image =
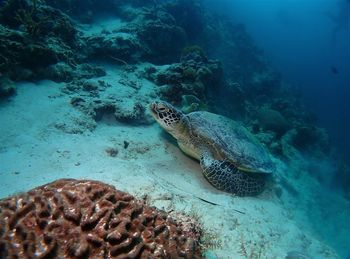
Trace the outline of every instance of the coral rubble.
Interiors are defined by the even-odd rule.
[[[0,200],[0,258],[15,258],[200,258],[201,254],[198,242],[200,230],[193,228],[184,230],[181,226],[186,225],[178,222],[165,213],[147,205],[128,194],[117,190],[113,187],[98,181],[86,180],[62,179],[36,188],[26,193]]]

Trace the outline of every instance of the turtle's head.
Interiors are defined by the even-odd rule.
[[[181,111],[177,109],[170,104],[166,102],[162,101],[155,101],[157,102],[153,102],[150,106],[151,113],[152,115],[155,119],[161,126],[162,127],[176,138],[179,132],[182,128],[182,119],[184,115]]]

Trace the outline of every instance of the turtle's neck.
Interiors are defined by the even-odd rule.
[[[184,114],[181,118],[181,119],[177,125],[175,130],[172,133],[171,131],[171,135],[179,141],[183,141],[188,139],[190,135],[190,124],[188,119],[186,115]]]

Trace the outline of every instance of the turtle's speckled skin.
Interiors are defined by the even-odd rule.
[[[162,127],[176,138],[181,149],[188,155],[199,160],[205,177],[215,188],[242,196],[259,194],[262,191],[265,184],[265,175],[273,172],[273,166],[268,153],[258,141],[242,126],[239,123],[219,115],[207,112],[193,112],[188,114],[184,114],[173,106],[165,102],[160,101],[150,105],[151,112],[154,117]]]

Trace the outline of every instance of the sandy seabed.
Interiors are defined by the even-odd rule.
[[[113,185],[120,190],[128,192],[137,197],[146,199],[148,203],[166,211],[182,211],[198,219],[204,230],[203,242],[207,247],[206,258],[284,258],[289,251],[300,251],[317,258],[338,258],[335,252],[311,232],[304,229],[294,220],[293,211],[287,210],[277,198],[268,191],[257,197],[236,197],[216,190],[204,179],[198,162],[184,155],[178,148],[175,141],[162,131],[156,123],[146,126],[132,126],[114,121],[101,120],[93,131],[86,130],[83,134],[69,134],[61,130],[57,125],[74,125],[86,116],[70,105],[70,97],[62,93],[60,89],[63,85],[48,81],[41,81],[35,84],[31,83],[18,83],[18,93],[10,101],[2,103],[0,107],[0,119],[1,123],[0,134],[0,198],[33,188],[60,178],[95,179]],[[115,152],[112,157],[107,151],[112,148]],[[123,93],[124,89],[120,85],[119,94]]]

